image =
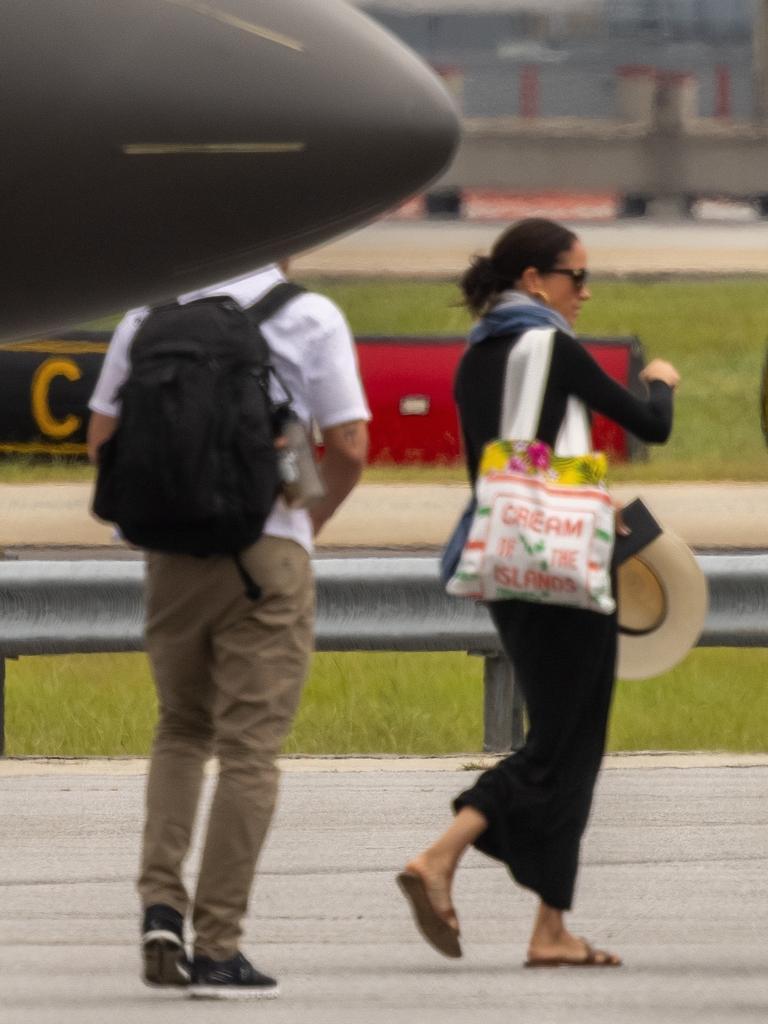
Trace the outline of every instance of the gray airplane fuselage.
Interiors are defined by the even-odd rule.
[[[361,13],[336,0],[57,0],[4,0],[0,7],[0,118],[4,153],[0,171],[0,223],[6,256],[0,312],[0,338],[29,336],[146,302],[154,302],[305,249],[363,223],[433,180],[450,159],[457,141],[458,122],[451,100],[437,78],[419,59]]]

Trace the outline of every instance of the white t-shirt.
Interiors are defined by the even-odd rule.
[[[307,426],[313,421],[322,430],[347,422],[371,419],[359,375],[353,340],[349,327],[341,311],[327,297],[307,292],[291,300],[262,326],[262,331],[271,351],[276,370],[291,392],[293,410]],[[95,388],[89,403],[91,410],[110,416],[119,416],[121,406],[116,394],[130,372],[129,348],[136,331],[148,314],[149,306],[128,311],[115,329]],[[212,295],[229,295],[244,307],[254,303],[286,277],[274,266],[180,296],[178,301],[183,303]],[[265,525],[264,534],[296,540],[311,553],[313,549],[311,522],[305,510],[289,508],[279,497]],[[277,385],[274,398],[285,399]]]

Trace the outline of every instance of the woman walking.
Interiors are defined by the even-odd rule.
[[[528,947],[526,966],[619,966],[618,955],[595,949],[569,931],[563,917],[572,905],[581,842],[604,749],[608,716],[615,677],[617,615],[511,599],[489,603],[489,610],[524,697],[530,722],[524,747],[481,775],[474,785],[454,799],[454,822],[432,845],[408,862],[398,879],[425,939],[446,956],[461,956],[458,919],[451,900],[451,883],[462,855],[470,845],[506,865],[515,881],[537,894],[539,902]],[[558,438],[572,398],[607,416],[646,442],[666,442],[672,426],[672,394],[680,379],[675,368],[655,358],[640,375],[648,387],[648,399],[637,398],[604,373],[573,335],[581,305],[590,298],[586,249],[573,232],[551,221],[534,217],[511,226],[498,238],[489,256],[476,257],[460,281],[467,307],[480,318],[457,372],[455,388],[470,479],[474,487],[483,446],[498,436],[502,408],[515,384],[506,374],[509,354],[528,329],[550,327],[555,333],[536,437],[558,451]]]

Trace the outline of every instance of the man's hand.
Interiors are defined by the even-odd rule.
[[[327,493],[309,511],[315,535],[320,530],[356,485],[366,464],[368,448],[368,430],[366,421],[357,420],[326,428],[322,433],[324,452],[319,468]]]

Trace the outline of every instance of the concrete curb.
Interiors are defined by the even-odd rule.
[[[452,772],[457,771],[478,771],[491,767],[499,758],[495,755],[468,752],[449,756],[415,757],[398,755],[292,756],[279,759],[279,767],[286,773]],[[11,757],[0,761],[0,778],[55,775],[97,776],[106,774],[116,776],[146,775],[148,759],[140,757],[98,758],[73,758]],[[665,752],[640,751],[616,753],[605,756],[603,770],[650,769],[745,768],[768,767],[768,753],[749,754],[721,752]],[[215,770],[215,761],[208,766],[209,774]]]

